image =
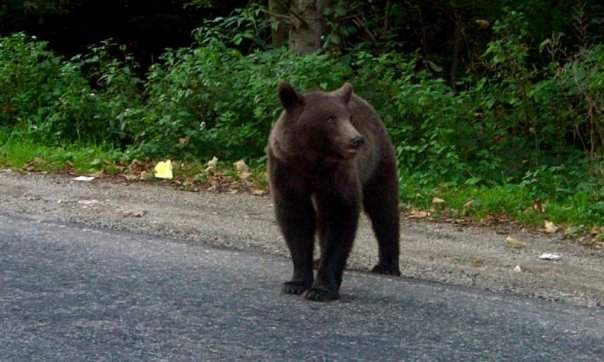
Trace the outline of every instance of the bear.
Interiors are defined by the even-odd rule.
[[[277,222],[290,252],[293,265],[293,277],[283,284],[282,291],[287,294],[304,294],[306,299],[314,301],[330,301],[338,299],[344,269],[355,239],[361,208],[368,216],[378,243],[379,253],[378,261],[371,272],[399,276],[399,189],[396,159],[393,145],[381,119],[369,103],[353,92],[352,85],[347,82],[333,92],[314,91],[299,93],[287,81],[278,85],[278,94],[283,110],[270,132],[267,149],[267,171]],[[313,258],[315,233],[319,238],[320,255],[316,279],[313,274]]]

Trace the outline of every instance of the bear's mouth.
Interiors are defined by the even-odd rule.
[[[359,150],[358,148],[346,148],[341,153],[342,157],[346,159],[354,158],[357,154],[358,154]]]
[[[337,149],[329,155],[328,158],[332,160],[338,162],[336,161],[348,160],[352,159],[357,155],[358,151],[359,150],[349,149]]]
[[[354,158],[359,152],[361,148],[355,147],[351,147],[347,145],[345,147],[344,145],[332,144],[330,148],[330,158],[337,160],[348,160]]]

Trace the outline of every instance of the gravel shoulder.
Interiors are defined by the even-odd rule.
[[[180,191],[166,185],[102,180],[87,182],[73,181],[71,177],[59,175],[25,174],[5,170],[0,172],[0,214],[25,216],[41,221],[71,222],[95,227],[129,231],[181,240],[189,244],[199,244],[238,250],[253,249],[276,255],[288,256],[288,252],[275,223],[270,198],[239,194],[197,193]],[[466,286],[596,308],[604,308],[604,251],[585,248],[563,238],[559,235],[547,236],[507,226],[503,229],[435,223],[401,219],[401,269],[403,277],[453,285]],[[363,218],[349,263],[349,269],[366,270],[371,268],[377,259],[377,247],[368,222]],[[508,235],[527,244],[519,250],[506,247],[505,239]],[[557,252],[563,257],[558,261],[544,261],[537,258],[544,252]]]

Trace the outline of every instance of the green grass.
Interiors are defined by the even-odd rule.
[[[456,218],[467,218],[478,220],[493,216],[506,216],[526,225],[543,226],[545,219],[558,225],[587,227],[604,225],[602,202],[593,201],[599,196],[589,192],[579,191],[569,196],[559,199],[550,198],[537,200],[526,186],[519,184],[484,186],[452,185],[446,184],[429,187],[420,185],[411,177],[401,177],[401,198],[408,208],[431,209],[434,214]],[[435,196],[446,201],[441,205],[433,205],[432,201]]]
[[[117,170],[116,162],[122,157],[121,153],[108,147],[96,145],[72,144],[61,146],[49,146],[41,144],[31,138],[24,136],[17,132],[11,132],[4,128],[0,128],[0,166],[18,169],[30,168],[37,171],[48,171],[53,172],[72,171],[79,174],[88,174],[103,171],[107,174],[114,174]]]

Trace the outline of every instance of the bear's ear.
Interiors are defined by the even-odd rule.
[[[334,92],[335,95],[339,97],[347,104],[349,103],[353,92],[352,84],[348,82],[347,81],[344,85],[335,91]]]
[[[298,93],[289,83],[285,82],[280,82],[278,89],[279,98],[281,103],[286,110],[289,110],[297,106],[303,105],[303,96]]]

